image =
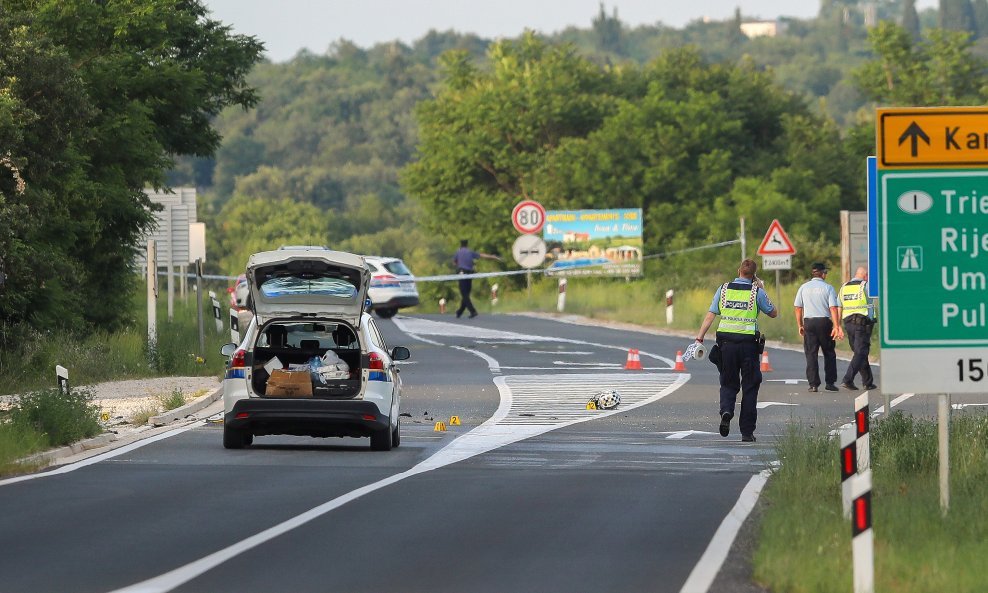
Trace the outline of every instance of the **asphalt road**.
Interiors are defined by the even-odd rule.
[[[771,371],[762,386],[756,444],[741,443],[736,422],[728,439],[717,435],[717,377],[712,363],[692,360],[686,373],[672,371],[674,357],[690,340],[523,316],[483,316],[469,321],[446,316],[401,317],[378,323],[390,345],[408,345],[413,358],[401,367],[405,385],[401,447],[389,452],[370,452],[367,439],[260,437],[246,450],[224,451],[219,427],[202,424],[67,473],[0,485],[0,592],[213,591],[259,592],[504,591],[679,592],[750,479],[774,462],[773,442],[790,421],[835,426],[851,420],[855,392],[807,393],[802,352],[770,350]],[[617,389],[623,403],[614,411],[586,411],[586,400],[599,389]],[[934,399],[901,398],[896,406],[924,415],[936,413]],[[624,371],[628,348],[640,349],[644,371]],[[433,423],[458,415],[463,424],[435,433]],[[981,403],[983,396],[955,399],[957,403]]]

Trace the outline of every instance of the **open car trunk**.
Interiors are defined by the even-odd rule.
[[[351,327],[343,323],[316,323],[304,321],[275,321],[267,323],[259,333],[253,352],[251,380],[253,392],[262,397],[290,398],[294,397],[348,399],[358,396],[361,389],[361,353],[355,332]],[[331,351],[348,366],[348,370],[323,374],[311,372],[310,366],[314,358],[322,360],[327,351]],[[290,390],[283,389],[283,382],[292,382]]]

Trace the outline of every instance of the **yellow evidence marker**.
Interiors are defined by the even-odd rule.
[[[450,426],[454,426],[461,425],[460,417],[455,415],[450,417],[449,424]]]
[[[437,432],[442,432],[446,431],[446,424],[440,421],[435,423],[434,431]]]
[[[596,403],[592,400],[586,404],[586,409],[589,410],[596,410],[597,408]]]

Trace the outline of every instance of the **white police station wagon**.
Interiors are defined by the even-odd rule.
[[[242,448],[252,443],[255,436],[280,434],[323,437],[369,437],[372,450],[389,450],[400,443],[399,415],[401,380],[395,361],[409,358],[409,349],[399,346],[389,349],[370,315],[363,310],[371,275],[361,256],[326,249],[301,247],[252,254],[247,265],[247,277],[255,314],[240,345],[227,344],[220,351],[231,359],[223,383],[224,411],[223,443],[226,448]]]

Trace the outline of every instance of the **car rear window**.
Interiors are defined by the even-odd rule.
[[[391,273],[397,275],[411,275],[410,271],[401,260],[387,262],[383,264],[385,268]]]
[[[259,288],[266,298],[273,298],[304,295],[318,295],[342,298],[352,298],[357,295],[357,287],[345,278],[306,273],[300,274],[282,275],[265,279]]]

